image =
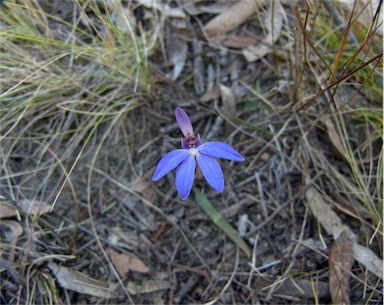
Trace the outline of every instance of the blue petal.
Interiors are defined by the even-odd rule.
[[[189,154],[189,155],[179,167],[177,170],[176,175],[176,186],[178,193],[182,200],[183,200],[187,199],[191,191],[195,175],[195,167],[196,163],[195,158],[192,154]]]
[[[165,155],[159,162],[154,174],[152,178],[152,181],[156,181],[160,179],[169,172],[175,168],[188,157],[188,150],[179,149],[170,152]]]
[[[213,157],[218,158],[222,158],[230,160],[239,161],[243,161],[246,159],[229,145],[225,143],[221,142],[213,141],[215,142],[209,142],[205,143],[198,148],[200,153]]]
[[[223,173],[219,164],[215,159],[207,155],[198,153],[196,156],[197,160],[198,163],[202,171],[204,176],[208,182],[217,192],[222,193],[224,189],[224,180]]]

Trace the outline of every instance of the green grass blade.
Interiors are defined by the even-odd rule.
[[[214,224],[227,234],[228,237],[241,249],[245,252],[248,257],[252,256],[249,248],[245,242],[238,233],[222,216],[213,206],[207,197],[196,188],[194,188],[195,196],[196,201],[199,205],[206,213],[211,219]]]

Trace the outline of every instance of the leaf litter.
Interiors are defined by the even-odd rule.
[[[138,258],[133,256],[126,253],[119,253],[114,250],[115,249],[109,248],[108,247],[107,251],[111,258],[111,260],[114,266],[121,277],[125,276],[131,271],[143,273],[147,273],[151,270],[144,264],[144,262]]]
[[[51,59],[36,38],[32,43],[15,36],[4,44],[1,60],[10,61],[3,54],[18,56],[20,50],[30,53],[32,65],[26,66],[17,61],[24,73],[1,66],[1,75],[13,75],[1,81],[7,89],[7,95],[0,94],[0,104],[18,106],[4,114],[21,113],[23,100],[30,101],[22,114],[1,122],[7,136],[0,138],[1,193],[21,206],[3,212],[4,220],[18,223],[13,244],[5,239],[2,245],[2,279],[8,304],[48,299],[52,302],[87,303],[99,302],[128,303],[217,303],[222,304],[299,303],[314,304],[331,302],[370,303],[380,299],[382,282],[382,226],[361,199],[379,207],[382,200],[379,178],[382,140],[373,109],[381,107],[382,99],[376,100],[353,86],[365,82],[364,73],[351,75],[348,82],[336,78],[344,71],[331,71],[337,85],[325,90],[322,80],[331,78],[324,63],[332,64],[332,57],[346,31],[353,34],[359,43],[364,43],[364,61],[378,55],[369,45],[379,38],[366,32],[367,23],[379,34],[382,11],[376,0],[352,4],[335,2],[330,7],[321,2],[261,1],[144,1],[121,1],[118,5],[96,1],[82,5],[70,1],[59,11],[60,1],[45,4],[32,2],[40,8],[32,12],[17,6],[17,28],[28,29],[30,24],[36,24],[43,41],[56,35],[64,39],[55,40],[50,54],[61,55],[71,49],[70,59]],[[195,183],[233,230],[243,251],[238,251],[235,242],[213,223],[192,200],[182,203],[177,200],[172,176],[155,186],[150,180],[159,157],[178,146],[180,134],[170,123],[169,115],[176,106],[184,107],[194,114],[193,124],[204,139],[226,141],[247,156],[243,165],[222,164],[227,186],[222,196],[210,191],[199,172]],[[365,161],[358,164],[367,187],[362,195],[346,160],[342,136],[347,136],[353,156]],[[74,254],[74,261],[34,263],[41,256],[67,254]],[[371,120],[362,122],[354,95],[367,102],[364,106]],[[352,42],[341,54],[346,63],[342,68],[350,72]],[[340,134],[336,128],[338,115],[348,118],[349,127]],[[300,111],[294,111],[317,92],[324,92]],[[24,278],[34,290],[27,297],[23,288]],[[12,20],[0,12],[1,21],[12,27]],[[8,2],[6,12],[14,15],[14,3]],[[25,75],[34,75],[33,83],[25,83]],[[333,101],[344,109],[327,108]],[[49,277],[55,279],[50,289],[46,289]],[[366,145],[359,145],[360,139],[372,141]],[[57,203],[49,214],[53,197]],[[346,252],[350,247],[355,263]],[[29,18],[34,20],[27,25],[23,22]],[[46,67],[36,72],[32,67]]]
[[[341,235],[345,234],[350,240],[353,257],[355,259],[380,278],[383,273],[383,261],[373,253],[371,249],[362,246],[357,243],[357,237],[351,230],[349,227],[343,224],[340,218],[330,207],[324,200],[317,190],[315,190],[313,186],[308,185],[305,196],[306,196],[306,202],[317,220],[326,231],[328,234],[332,235],[335,240],[339,239]]]
[[[351,270],[354,260],[351,243],[349,240],[347,233],[344,230],[339,237],[335,241],[330,251],[329,258],[329,265],[330,269],[329,276],[329,283],[330,291],[334,304],[343,304],[347,305],[350,304],[349,291],[350,293],[350,279],[352,270]]]
[[[109,298],[113,297],[113,289],[108,287],[108,283],[97,280],[86,275],[80,272],[67,267],[61,266],[53,262],[49,262],[48,267],[52,272],[60,285],[64,288],[80,293],[88,294],[96,297],[105,298]]]

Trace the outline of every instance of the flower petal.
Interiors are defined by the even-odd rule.
[[[198,148],[200,153],[213,157],[220,158],[237,161],[243,161],[246,159],[229,145],[225,143],[221,142],[213,141],[215,142],[208,142],[203,144]]]
[[[219,164],[215,159],[209,156],[204,154],[199,153],[196,155],[197,161],[198,163],[203,173],[203,174],[207,181],[217,192],[222,193],[224,189],[224,180],[223,173]]]
[[[182,149],[178,149],[170,152],[165,155],[159,162],[154,174],[152,178],[152,181],[156,181],[160,179],[164,176],[169,172],[175,168],[182,162],[186,159],[189,154],[187,150]]]
[[[177,107],[175,111],[175,116],[180,129],[185,137],[189,136],[187,135],[192,135],[194,134],[192,125],[190,120],[187,114],[182,108],[178,107]]]
[[[189,155],[179,167],[177,170],[176,175],[176,186],[178,193],[182,200],[183,200],[187,199],[191,191],[195,175],[195,167],[196,163],[195,158],[192,154],[189,154]]]

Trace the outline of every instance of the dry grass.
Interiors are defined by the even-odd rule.
[[[303,2],[283,6],[284,25],[268,54],[255,62],[247,62],[238,48],[223,47],[229,40],[216,45],[199,34],[202,25],[215,16],[212,9],[193,16],[187,11],[187,28],[177,29],[180,20],[174,17],[181,2],[161,3],[160,8],[146,7],[139,1],[113,2],[103,1],[54,1],[49,5],[42,1],[5,1],[0,11],[0,204],[11,208],[10,215],[1,210],[1,304],[71,304],[216,303],[221,304],[330,303],[328,254],[334,237],[311,212],[306,201],[306,192],[311,186],[356,236],[358,243],[382,259],[383,248],[382,161],[383,156],[382,83],[382,8],[373,0],[347,7],[345,3]],[[230,143],[247,158],[243,163],[222,162],[226,182],[224,194],[218,194],[208,187],[204,179],[197,179],[196,185],[234,228],[242,227],[241,236],[252,250],[251,258],[242,253],[196,204],[192,195],[185,203],[178,198],[172,173],[155,184],[150,181],[157,161],[166,152],[179,147],[180,134],[172,112],[177,105],[188,111],[203,141],[218,140]],[[359,261],[351,268],[350,303],[376,304],[382,302],[382,279]],[[167,79],[173,66],[168,37],[189,41],[182,72],[175,81]],[[233,31],[234,36],[246,36],[259,41],[268,28],[263,17],[269,9],[262,7],[255,17]],[[129,259],[130,273],[123,274],[116,259]],[[140,263],[132,263],[132,257],[139,259],[150,271],[138,270]],[[374,18],[362,23],[357,18],[366,14]],[[203,92],[211,94],[212,98],[198,102]],[[173,51],[183,61],[181,48]],[[124,256],[112,256],[113,250]],[[77,287],[69,286],[76,279]]]

